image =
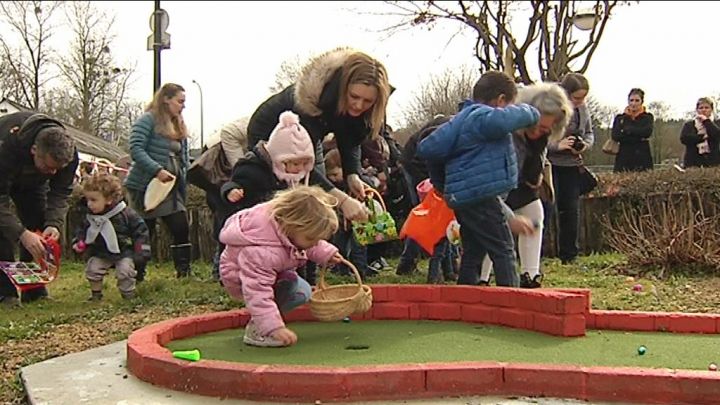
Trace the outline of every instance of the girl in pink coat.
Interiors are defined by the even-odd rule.
[[[325,241],[335,233],[338,227],[338,221],[335,209],[338,200],[317,186],[302,186],[279,192],[272,200],[238,212],[230,217],[220,233],[220,241],[226,245],[220,260],[220,274],[224,287],[233,298],[243,300],[252,318],[245,327],[244,343],[256,346],[288,346],[297,342],[297,335],[285,326],[281,315],[309,301],[311,294],[311,286],[295,272],[309,260],[321,264],[337,264],[342,258],[336,247]]]

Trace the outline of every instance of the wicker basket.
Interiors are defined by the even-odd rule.
[[[343,259],[343,263],[352,270],[358,284],[346,284],[334,286],[328,286],[325,281],[326,268],[321,270],[317,284],[317,288],[312,294],[310,301],[310,311],[319,321],[335,321],[340,320],[354,313],[362,313],[368,311],[372,305],[372,291],[369,286],[363,284],[360,275],[355,267],[347,260]]]

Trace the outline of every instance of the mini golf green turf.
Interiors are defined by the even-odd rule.
[[[298,344],[283,348],[262,348],[245,345],[242,340],[244,329],[232,329],[169,342],[167,346],[171,351],[200,349],[202,359],[209,359],[258,364],[346,366],[389,364],[476,361],[488,361],[578,365],[585,366],[623,366],[634,367],[707,370],[710,363],[720,361],[720,339],[714,335],[632,332],[589,330],[585,337],[564,338],[528,331],[497,326],[445,321],[354,321],[349,323],[339,322],[296,322],[288,325],[298,336]],[[646,354],[638,355],[639,346],[646,346]]]

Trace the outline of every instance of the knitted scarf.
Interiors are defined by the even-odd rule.
[[[631,111],[629,106],[625,107],[624,114],[628,116],[633,120],[646,111],[644,104],[638,111],[634,112]]]
[[[107,213],[99,215],[93,214],[89,214],[86,216],[90,225],[87,231],[85,241],[86,244],[90,244],[94,242],[98,235],[102,235],[108,249],[112,253],[120,253],[117,237],[114,227],[110,219],[121,212],[126,208],[125,202],[121,201]]]

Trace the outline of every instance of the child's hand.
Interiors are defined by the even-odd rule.
[[[521,215],[517,215],[507,221],[513,234],[522,235],[529,235],[535,232],[535,227],[532,222],[526,217]]]
[[[81,240],[72,245],[72,249],[77,253],[79,254],[84,252],[86,250],[87,246],[85,242]]]
[[[244,190],[235,188],[236,189],[232,189],[227,195],[227,199],[231,202],[236,203],[241,200],[244,196]]]
[[[278,329],[271,333],[271,336],[275,339],[280,341],[286,346],[294,345],[297,341],[297,335],[291,330],[285,327]]]
[[[328,260],[328,264],[333,265],[340,263],[344,260],[343,256],[338,252],[337,252]]]

